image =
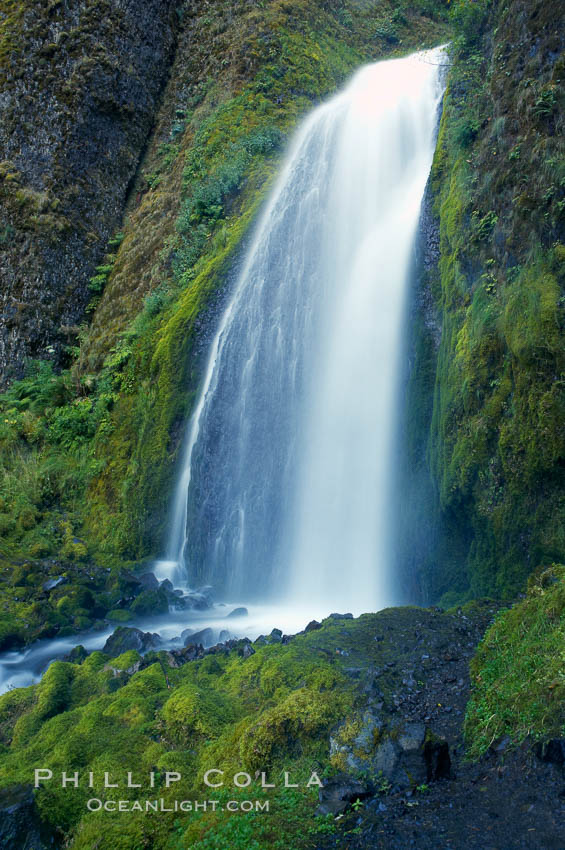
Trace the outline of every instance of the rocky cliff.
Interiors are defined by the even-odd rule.
[[[565,184],[563,131],[565,63],[565,37],[553,3],[517,0],[507,4],[487,1],[454,5],[456,30],[437,150],[429,188],[425,230],[432,240],[416,289],[405,428],[406,470],[402,491],[404,568],[420,598],[454,600],[468,594],[512,595],[523,586],[526,575],[539,565],[563,559],[565,551],[565,386],[563,382],[565,363]]]
[[[79,119],[73,123],[70,108],[42,106],[36,136],[45,123],[69,120],[71,136],[57,151],[75,165],[89,161],[81,147],[84,133],[92,147],[98,120],[106,129],[108,150],[125,157],[124,131],[143,144],[147,134],[139,132],[142,115],[154,123],[140,166],[132,153],[118,178],[111,169],[120,165],[88,148],[96,163],[87,172],[96,188],[91,206],[83,197],[80,215],[73,219],[81,249],[66,248],[65,234],[53,238],[52,253],[44,256],[45,236],[31,230],[23,237],[34,272],[15,256],[17,241],[8,249],[10,267],[28,289],[33,333],[42,344],[30,349],[15,325],[10,339],[19,352],[41,354],[41,345],[53,348],[52,359],[69,342],[69,369],[51,371],[50,360],[31,363],[26,379],[14,383],[1,403],[5,413],[0,422],[5,477],[0,512],[5,554],[55,554],[65,547],[64,533],[80,537],[108,563],[115,557],[137,558],[160,550],[182,430],[201,374],[203,352],[242,246],[279,161],[287,137],[307,110],[333,91],[363,62],[447,39],[446,6],[443,2],[353,3],[283,0],[265,3],[185,1],[163,31],[164,7],[161,3],[150,37],[166,39],[147,67],[153,88],[145,91],[147,109],[132,121],[126,96],[135,76],[125,58],[117,59],[114,86],[102,85],[107,64],[92,60],[86,80],[97,80],[96,93],[126,105],[101,118],[87,82],[73,94]],[[94,4],[82,37],[114,56],[122,44],[118,3],[112,20],[96,13],[101,4]],[[40,282],[50,275],[65,281],[72,318],[65,318],[65,327],[81,322],[67,341],[57,336],[44,303],[57,303],[57,286]],[[168,72],[164,46],[174,39],[172,21],[177,19],[176,48],[157,110],[158,81]],[[124,42],[140,61],[145,44],[135,27],[144,26],[141,14]],[[45,59],[54,93],[63,89],[66,71]],[[27,12],[47,40],[50,19],[40,6]],[[4,20],[36,49],[31,24]],[[26,74],[33,76],[40,55],[26,49]],[[84,222],[101,232],[91,245]],[[61,181],[46,168],[44,178],[58,187]],[[48,13],[57,19],[67,13],[61,4]],[[81,273],[63,272],[68,259]],[[64,310],[56,308],[58,327]],[[32,297],[30,281],[39,281]]]
[[[78,3],[59,0],[47,3],[26,0],[0,3],[0,206],[0,296],[2,305],[0,323],[0,385],[23,374],[25,357],[46,358],[60,366],[69,362],[69,350],[75,346],[90,293],[88,283],[97,265],[102,264],[108,241],[121,222],[124,204],[155,118],[162,88],[169,72],[179,20],[176,3],[171,0],[82,0]]]

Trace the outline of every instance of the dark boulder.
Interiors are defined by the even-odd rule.
[[[148,572],[139,576],[139,581],[143,588],[147,590],[159,590],[159,582],[154,574],[150,572]]]
[[[342,813],[353,803],[357,800],[363,800],[372,796],[373,790],[370,784],[354,778],[346,774],[339,774],[331,779],[325,780],[323,786],[319,791],[319,799],[320,803],[315,814],[325,816],[330,814],[335,816]]]
[[[186,607],[198,610],[207,610],[213,605],[213,590],[211,586],[207,585],[197,589],[189,591],[184,597]]]
[[[186,637],[185,646],[193,645],[212,646],[214,634],[212,628],[205,628]]]
[[[160,638],[158,634],[150,633],[144,633],[140,629],[119,626],[107,640],[102,651],[112,657],[116,657],[129,650],[135,650],[139,652],[145,652],[158,646],[160,642]]]
[[[237,607],[230,612],[227,616],[227,618],[232,618],[248,616],[248,609],[244,607]]]
[[[180,650],[174,650],[170,652],[170,656],[175,660],[175,666],[181,666],[185,663],[199,659],[204,657],[205,652],[202,646],[189,643],[186,647]]]
[[[201,611],[204,610],[208,610],[210,607],[208,600],[203,596],[195,592],[191,592],[184,597],[186,606],[188,608]]]
[[[88,653],[84,646],[80,645],[74,647],[65,659],[71,663],[80,664],[88,657]]]
[[[214,598],[213,589],[212,585],[205,585],[197,588],[195,592],[206,599],[211,606]]]
[[[0,847],[4,850],[43,850],[54,845],[53,840],[45,826],[40,819],[36,804],[32,787],[28,785],[13,785],[0,791]]]
[[[305,632],[309,632],[317,630],[321,628],[323,628],[322,627],[321,623],[315,620],[311,620],[308,624],[305,629]]]
[[[535,749],[536,754],[542,761],[559,765],[565,765],[565,738],[557,738],[542,742],[537,743]]]
[[[157,614],[167,613],[169,609],[169,603],[166,592],[161,587],[158,591],[150,590],[143,590],[137,597],[131,606],[131,612],[138,615]]]
[[[137,595],[143,590],[143,586],[138,577],[134,573],[129,570],[124,569],[120,569],[112,583],[121,596],[132,597]]]

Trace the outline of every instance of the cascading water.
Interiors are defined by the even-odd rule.
[[[390,461],[400,369],[402,314],[419,209],[432,158],[437,108],[441,94],[442,49],[362,68],[343,93],[311,113],[299,130],[253,240],[233,294],[213,340],[200,395],[186,434],[184,461],[175,494],[167,558],[155,564],[155,574],[178,585],[210,583],[227,598],[272,604],[250,606],[249,616],[226,620],[227,608],[181,609],[162,616],[135,620],[130,624],[161,634],[163,648],[182,644],[181,631],[209,626],[215,641],[226,627],[253,638],[275,624],[296,632],[310,619],[344,607],[355,613],[378,609],[391,600],[388,507],[394,470]],[[101,649],[112,628],[41,643],[0,657],[0,691],[36,682],[50,661],[80,643],[91,649]]]
[[[390,600],[388,507],[393,473],[390,461],[400,369],[401,329],[409,269],[421,201],[432,160],[438,103],[441,97],[442,48],[362,68],[343,92],[311,113],[299,130],[257,230],[238,281],[214,339],[200,395],[187,435],[184,464],[176,493],[168,556],[158,569],[174,579],[184,573],[191,585],[207,582],[235,598],[288,600],[356,611],[377,609]]]

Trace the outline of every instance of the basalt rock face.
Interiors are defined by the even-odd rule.
[[[91,294],[87,285],[104,256],[108,240],[119,226],[128,190],[150,131],[174,51],[177,17],[173,0],[83,0],[79,3],[27,1],[16,4],[0,4],[0,31],[6,45],[0,58],[0,287],[2,308],[0,322],[0,386],[21,375],[25,357],[43,357],[62,364],[66,347],[75,343],[78,327]]]
[[[40,820],[31,786],[21,785],[14,785],[4,789],[0,793],[0,846],[6,850],[43,850],[54,845],[52,838]]]
[[[535,0],[513,0],[509,3],[480,1],[475,3],[451,3],[458,36],[453,40],[440,131],[422,222],[423,245],[413,296],[404,435],[404,473],[400,477],[400,566],[409,598],[451,604],[474,595],[513,596],[536,567],[564,560],[565,493],[564,360],[565,225],[564,114],[565,37],[556,23],[556,5]]]

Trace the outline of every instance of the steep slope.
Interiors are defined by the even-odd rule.
[[[521,0],[507,2],[456,3],[453,12],[459,35],[454,42],[448,86],[431,183],[425,230],[428,246],[424,251],[427,266],[415,295],[415,334],[407,407],[407,472],[405,483],[404,567],[423,599],[455,599],[467,595],[511,595],[521,588],[530,570],[565,556],[565,357],[564,332],[565,280],[564,36],[556,4]]]
[[[118,557],[134,558],[159,551],[181,433],[200,376],[202,356],[224,293],[236,268],[240,247],[263,199],[288,134],[311,105],[332,92],[364,61],[446,39],[444,3],[348,3],[284,0],[257,4],[234,0],[229,2],[183,3],[176,54],[148,148],[131,191],[123,221],[107,244],[105,258],[97,270],[92,263],[87,320],[81,325],[72,369],[57,376],[46,363],[31,365],[27,379],[15,383],[1,401],[0,437],[4,467],[0,509],[6,555],[36,556],[65,551],[65,557],[85,558],[85,547],[109,564]],[[71,543],[78,532],[83,542]]]
[[[89,297],[88,282],[94,266],[102,260],[107,241],[120,221],[124,200],[150,131],[173,52],[178,19],[173,0],[143,0],[139,4],[123,0],[83,0],[79,3],[9,0],[0,4],[0,245],[2,253],[0,268],[0,386],[23,373],[25,357],[43,357],[63,364],[68,347],[75,344],[78,325]]]

